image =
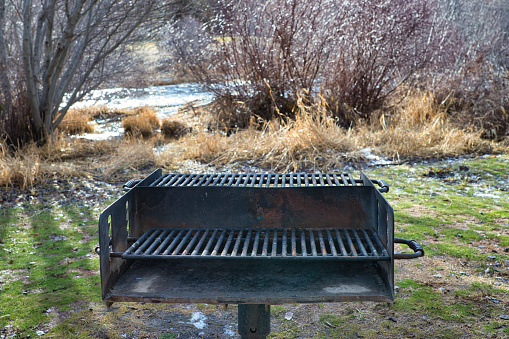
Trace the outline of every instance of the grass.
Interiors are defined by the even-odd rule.
[[[354,338],[359,335],[368,338],[417,336],[446,338],[494,335],[507,335],[507,329],[498,315],[508,314],[504,306],[508,301],[509,285],[496,278],[508,278],[504,248],[509,229],[509,199],[504,187],[494,188],[500,179],[490,173],[502,173],[509,159],[506,155],[467,159],[459,163],[435,162],[433,168],[445,168],[454,173],[461,173],[459,166],[469,166],[468,175],[483,175],[478,182],[452,182],[442,178],[429,177],[429,164],[401,165],[367,170],[369,176],[375,178],[385,177],[392,188],[386,195],[396,211],[397,236],[417,238],[426,250],[426,258],[409,261],[398,261],[396,268],[396,284],[399,288],[393,308],[369,303],[345,303],[339,307],[325,303],[316,306],[319,322],[309,325],[310,312],[298,313],[295,309],[302,306],[272,306],[273,326],[272,338],[313,337],[318,338],[341,337]],[[125,332],[123,326],[140,329],[145,326],[142,320],[127,325],[123,319],[130,314],[138,314],[141,319],[147,319],[143,309],[148,308],[150,314],[168,314],[169,310],[161,305],[137,305],[135,310],[121,304],[117,310],[108,312],[100,304],[98,260],[93,250],[97,242],[97,211],[80,204],[40,206],[36,204],[25,203],[2,211],[0,215],[0,279],[2,314],[0,318],[0,328],[7,328],[21,337],[35,336],[37,331],[43,331],[47,337],[64,338],[110,337],[119,339]],[[478,188],[488,187],[501,196],[479,198],[468,191]],[[174,324],[175,329],[167,333],[160,331],[160,337],[176,337],[190,333],[188,328],[180,329]],[[221,311],[214,305],[198,305],[198,309],[210,315]],[[129,147],[146,148],[139,139]],[[288,310],[295,314],[290,321],[284,318]],[[487,268],[499,268],[498,272],[486,273]],[[499,245],[499,253],[491,252],[495,245]],[[486,244],[487,249],[480,249],[478,244]],[[441,192],[437,197],[431,192]],[[445,205],[438,204],[446,198]],[[491,169],[483,173],[483,167]],[[432,277],[439,274],[441,278]]]
[[[179,121],[172,119],[164,119],[161,125],[161,133],[167,138],[179,138],[190,132],[190,128],[188,127],[183,123]]]
[[[160,127],[160,122],[154,110],[147,107],[142,107],[137,110],[136,115],[129,116],[123,120],[122,126],[124,129],[125,134],[136,137],[142,137],[146,138],[152,136],[154,131]]]
[[[467,154],[503,153],[509,148],[508,139],[498,142],[481,139],[481,132],[462,130],[446,112],[447,108],[436,104],[434,98],[428,93],[414,93],[404,98],[403,102],[391,111],[380,113],[379,119],[374,119],[371,123],[361,122],[348,129],[338,127],[333,118],[327,115],[326,104],[322,102],[312,105],[306,105],[301,100],[296,103],[296,119],[288,121],[272,121],[261,124],[254,120],[250,127],[232,134],[223,133],[220,129],[212,133],[201,130],[179,141],[177,145],[166,153],[168,158],[194,159],[201,162],[219,165],[242,163],[254,164],[259,167],[283,172],[294,171],[310,168],[323,171],[340,168],[346,163],[361,164],[365,161],[365,155],[362,151],[368,149],[376,154],[385,156],[394,161],[401,162],[416,159],[455,157]]]
[[[43,324],[48,323],[56,312],[74,311],[88,307],[89,302],[100,302],[100,297],[95,291],[100,285],[100,280],[97,275],[98,265],[96,256],[92,251],[96,242],[96,223],[89,209],[70,205],[43,209],[35,204],[24,208],[11,208],[0,215],[1,232],[0,237],[0,265],[2,274],[0,280],[2,316],[0,318],[0,326],[12,328],[24,336],[35,336],[36,332]]]
[[[65,116],[61,123],[59,124],[58,129],[63,131],[71,135],[91,133],[95,130],[94,125],[90,123],[93,119],[93,110],[86,108],[79,108],[77,109],[70,109]]]

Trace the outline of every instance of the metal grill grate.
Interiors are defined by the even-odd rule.
[[[362,185],[362,180],[356,179],[350,174],[324,174],[320,173],[316,174],[298,173],[293,174],[169,174],[161,176],[148,186],[157,187],[208,186],[258,187],[291,187],[336,186],[353,186]]]
[[[134,243],[127,251],[122,254],[122,258],[127,259],[184,258],[318,258],[337,258],[353,260],[390,260],[390,256],[374,230],[354,229],[161,229],[155,228],[149,230],[138,239]]]

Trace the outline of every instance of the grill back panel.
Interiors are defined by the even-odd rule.
[[[231,187],[137,187],[135,191],[136,210],[137,210],[133,236],[140,236],[151,228],[318,228],[336,228],[373,229],[376,225],[376,216],[372,211],[376,209],[374,193],[374,187],[360,186],[356,187],[270,187],[266,188],[246,187],[239,188]]]

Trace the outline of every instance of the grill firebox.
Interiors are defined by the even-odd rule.
[[[362,173],[359,180],[348,174],[164,174],[159,169],[145,179],[126,184],[127,193],[102,212],[99,222],[102,297],[108,303],[121,301],[150,302],[239,304],[239,331],[244,337],[261,338],[268,334],[269,304],[348,301],[392,302],[394,298],[394,221],[393,210],[381,193],[390,189],[383,180],[371,180]],[[413,241],[406,241],[418,254],[423,255],[422,247]]]

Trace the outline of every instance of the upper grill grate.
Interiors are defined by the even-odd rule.
[[[149,185],[153,187],[171,187],[194,186],[221,186],[244,187],[287,187],[340,186],[355,186],[362,185],[362,180],[354,179],[351,174],[324,174],[320,173],[316,174],[298,173],[293,174],[170,174],[162,175]]]

